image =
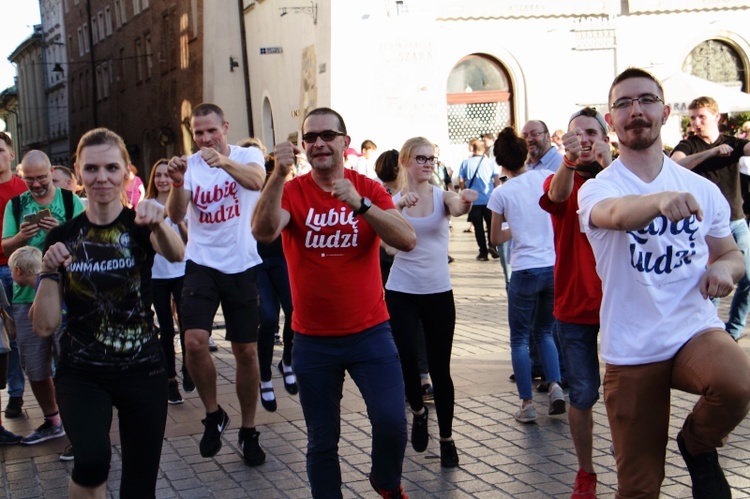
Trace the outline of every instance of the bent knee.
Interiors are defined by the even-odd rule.
[[[74,467],[71,478],[73,482],[82,487],[93,488],[99,486],[107,481],[110,468],[110,464],[109,460],[85,460],[79,459],[76,455]]]

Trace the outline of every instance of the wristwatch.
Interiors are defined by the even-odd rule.
[[[372,204],[370,199],[364,196],[361,200],[361,205],[359,209],[354,213],[354,216],[361,215],[365,213],[371,208]]]

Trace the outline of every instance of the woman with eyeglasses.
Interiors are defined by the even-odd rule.
[[[428,413],[424,404],[417,358],[417,333],[421,322],[423,330],[439,428],[441,465],[445,467],[457,467],[459,460],[452,434],[454,407],[454,387],[450,370],[450,361],[455,325],[455,306],[448,266],[449,217],[467,214],[478,194],[473,189],[464,189],[460,196],[454,192],[446,191],[430,182],[436,160],[434,144],[422,137],[415,137],[406,141],[399,154],[399,169],[404,177],[400,191],[393,197],[396,207],[413,227],[417,236],[417,244],[411,252],[396,252],[386,287],[386,298],[393,335],[399,352],[405,385],[406,396],[413,413],[412,446],[416,452],[424,452],[429,444]]]
[[[66,328],[61,341],[61,354],[55,376],[55,386],[65,430],[75,450],[74,465],[68,491],[70,498],[104,497],[110,468],[111,451],[110,432],[113,407],[118,409],[122,462],[120,497],[139,498],[154,497],[166,421],[168,382],[164,356],[155,331],[151,309],[151,270],[155,253],[160,253],[170,261],[180,261],[184,256],[184,245],[178,234],[164,220],[164,209],[151,200],[141,201],[135,211],[123,205],[121,198],[128,176],[129,155],[121,137],[104,127],[84,133],[77,147],[77,167],[90,201],[83,214],[51,230],[47,236],[39,283],[32,314],[34,332],[42,336],[50,336],[61,322],[61,307],[64,300],[68,310]]]
[[[174,343],[175,327],[172,309],[173,300],[177,313],[179,337],[182,352],[183,376],[183,386],[187,392],[194,391],[194,386],[185,365],[184,331],[180,323],[180,302],[185,272],[185,261],[171,262],[159,254],[155,254],[152,269],[152,282],[153,306],[159,325],[159,336],[161,345],[166,357],[169,382],[168,402],[173,405],[180,404],[184,402],[179,389],[176,377],[175,350]],[[156,161],[151,170],[145,196],[145,199],[152,199],[164,209],[172,186],[172,181],[168,174],[168,159],[163,158]],[[183,242],[187,242],[187,228],[184,221],[174,222],[167,217],[165,211],[165,222],[179,234]]]
[[[510,330],[511,359],[518,391],[521,401],[521,408],[513,415],[517,421],[527,423],[535,421],[538,415],[533,404],[532,383],[532,368],[529,356],[529,342],[532,337],[540,356],[544,372],[547,378],[550,415],[563,414],[565,410],[564,394],[560,385],[561,377],[557,350],[552,336],[554,288],[553,268],[555,261],[553,230],[550,217],[539,205],[539,199],[543,194],[543,181],[553,172],[549,170],[529,170],[526,165],[527,151],[526,142],[516,134],[513,128],[507,127],[499,133],[494,145],[494,153],[497,164],[502,166],[508,178],[502,188],[493,190],[488,206],[492,213],[490,238],[492,244],[498,246],[512,238],[514,242],[511,248],[509,264],[512,270],[508,287],[508,318]],[[502,228],[505,221],[509,227]]]

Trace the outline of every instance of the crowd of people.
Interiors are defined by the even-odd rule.
[[[566,129],[553,132],[540,119],[471,140],[454,189],[451,170],[439,160],[439,148],[425,137],[414,137],[376,157],[374,141],[367,140],[355,151],[342,116],[330,108],[316,108],[304,118],[300,143],[281,142],[269,154],[257,139],[228,144],[229,123],[220,107],[206,102],[194,108],[190,119],[196,153],[157,160],[144,185],[121,137],[102,127],[85,133],[77,146],[74,168],[52,166],[44,152],[31,150],[21,160],[22,179],[9,169],[14,156],[10,136],[0,132],[0,206],[3,210],[0,302],[16,336],[0,343],[0,388],[8,388],[7,420],[22,415],[25,375],[45,420],[28,436],[16,435],[0,424],[0,444],[32,445],[67,435],[70,445],[60,459],[74,460],[69,497],[103,497],[110,469],[112,409],[118,409],[122,451],[121,497],[154,497],[169,404],[184,402],[179,387],[175,339],[182,353],[182,390],[197,393],[206,413],[199,451],[204,459],[217,455],[231,418],[218,401],[216,369],[211,354],[215,314],[221,305],[235,363],[240,449],[246,466],[260,466],[267,460],[255,422],[258,403],[269,412],[277,409],[271,369],[275,342],[284,344],[278,368],[286,392],[299,396],[307,429],[307,473],[313,497],[341,497],[342,475],[339,462],[340,410],[344,378],[348,372],[363,397],[372,429],[370,484],[381,497],[406,497],[401,479],[406,444],[423,453],[430,444],[428,401],[434,397],[441,467],[459,467],[460,453],[452,431],[455,401],[451,362],[456,313],[449,269],[450,218],[468,215],[482,261],[501,260],[507,292],[511,358],[520,403],[514,419],[526,425],[537,420],[532,380],[541,373],[551,416],[566,414],[579,466],[571,498],[596,497],[597,477],[592,448],[593,412],[602,385],[617,467],[617,497],[657,497],[664,477],[671,387],[701,396],[676,437],[691,478],[694,498],[728,498],[732,493],[719,464],[717,450],[749,411],[750,387],[734,381],[750,375],[750,360],[737,343],[750,310],[750,237],[743,207],[740,159],[750,155],[750,141],[719,133],[720,109],[711,97],[699,97],[689,106],[693,132],[666,157],[660,133],[670,113],[660,82],[646,71],[630,67],[612,81],[607,115],[587,107],[573,112]],[[718,319],[717,300],[734,292],[728,322]],[[610,137],[617,136],[619,157],[613,157]],[[599,353],[605,364],[605,379],[600,379]]]

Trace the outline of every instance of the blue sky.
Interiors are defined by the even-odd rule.
[[[13,85],[16,72],[15,66],[8,61],[8,56],[26,39],[32,35],[34,24],[41,24],[40,17],[39,2],[35,0],[21,0],[14,2],[12,9],[5,10],[2,28],[0,28],[0,92]]]

